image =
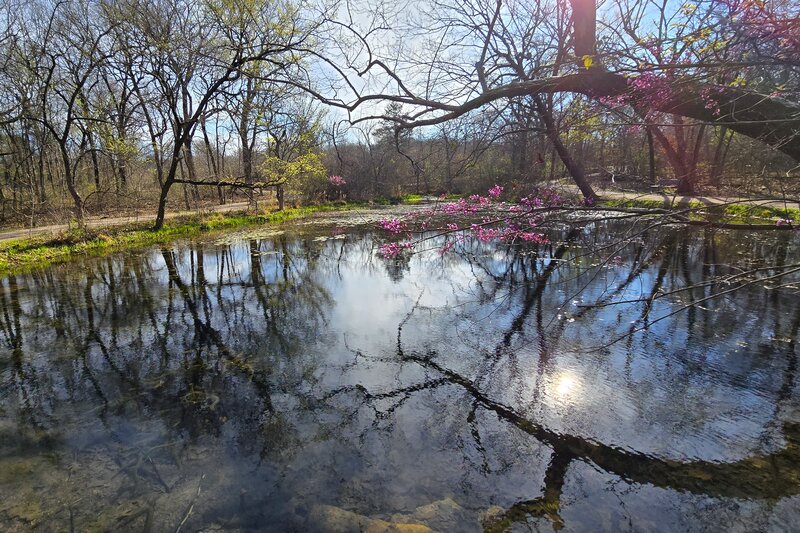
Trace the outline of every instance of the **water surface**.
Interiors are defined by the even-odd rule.
[[[2,280],[0,298],[0,529],[11,531],[398,531],[571,531],[786,531],[800,527],[800,398],[797,374],[799,315],[796,276],[736,286],[744,270],[799,262],[797,236],[659,227],[618,246],[620,236],[638,234],[633,226],[598,224],[582,231],[553,234],[553,245],[532,247],[474,243],[442,256],[434,249],[399,261],[386,261],[375,253],[384,236],[357,229],[340,236],[328,229],[264,230],[68,263]]]

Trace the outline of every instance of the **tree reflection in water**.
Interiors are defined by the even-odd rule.
[[[0,422],[1,522],[5,529],[229,529],[328,529],[340,526],[421,523],[438,530],[508,530],[517,526],[580,529],[696,529],[737,525],[754,528],[792,521],[800,490],[800,430],[797,397],[797,342],[800,313],[792,284],[772,291],[735,276],[763,265],[790,266],[800,255],[792,235],[761,236],[655,228],[619,249],[613,262],[604,249],[629,228],[608,223],[597,231],[566,230],[553,245],[531,247],[479,244],[458,247],[455,254],[424,253],[398,263],[378,259],[371,235],[356,232],[342,239],[324,239],[312,234],[245,239],[231,244],[195,243],[68,264],[5,279],[0,292],[2,403]],[[711,298],[738,284],[741,290]]]

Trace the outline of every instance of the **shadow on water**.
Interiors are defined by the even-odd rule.
[[[5,279],[0,290],[0,522],[8,531],[46,530],[504,531],[521,529],[620,530],[783,529],[800,522],[800,399],[797,392],[798,276],[769,277],[799,260],[798,239],[787,232],[772,236],[600,223],[586,230],[565,230],[553,244],[530,247],[473,243],[441,257],[435,250],[396,261],[381,260],[375,252],[381,238],[363,230],[332,238],[318,233],[246,235],[217,242],[196,242],[72,263]]]

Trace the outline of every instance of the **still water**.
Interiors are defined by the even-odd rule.
[[[301,228],[243,233],[69,263],[5,279],[0,287],[0,527],[3,531],[719,531],[787,531],[800,529],[800,415],[797,275],[747,284],[743,271],[800,262],[798,236],[659,227],[640,234],[630,227],[598,223],[579,232],[552,234],[553,245],[529,247],[474,243],[441,256],[435,248],[398,261],[385,261],[376,252],[384,237],[367,229]],[[778,271],[765,268],[755,273],[765,279]]]

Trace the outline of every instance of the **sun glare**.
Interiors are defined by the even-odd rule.
[[[568,401],[574,401],[579,396],[581,388],[581,384],[579,379],[575,375],[570,372],[560,372],[552,382],[551,389],[551,396],[556,399],[563,402]]]

